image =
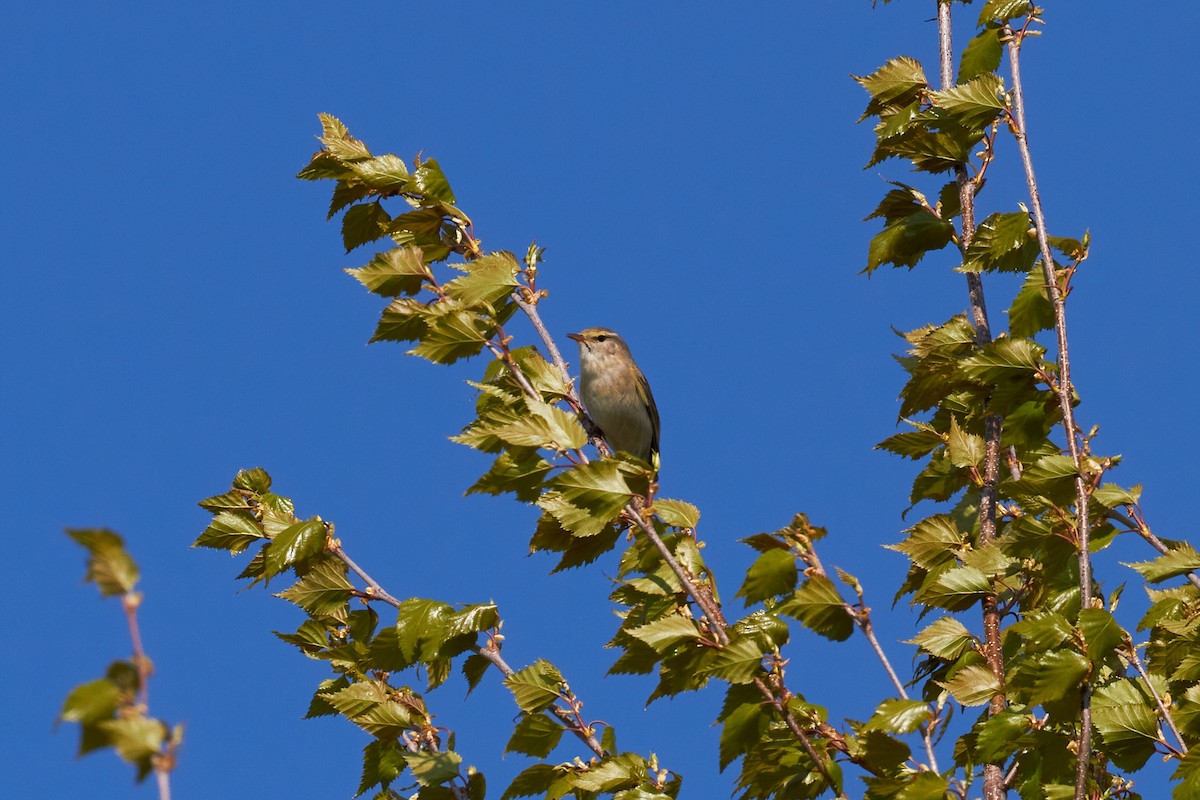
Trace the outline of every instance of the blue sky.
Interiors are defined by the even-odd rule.
[[[799,510],[832,529],[822,557],[862,577],[886,642],[908,639],[917,623],[905,608],[888,612],[906,562],[880,546],[899,538],[913,467],[871,448],[895,430],[901,342],[891,331],[941,321],[966,308],[965,284],[944,255],[907,270],[859,276],[876,223],[862,221],[904,166],[865,169],[873,134],[856,120],[867,97],[851,79],[896,55],[914,55],[935,75],[933,2],[856,3],[394,3],[20,4],[0,27],[7,148],[0,219],[3,490],[8,510],[10,642],[0,670],[11,694],[1,721],[12,796],[130,796],[131,770],[107,754],[75,762],[75,730],[51,728],[64,694],[129,652],[120,608],[81,584],[82,556],[61,528],[104,525],[122,532],[144,571],[143,636],[159,670],[151,688],[154,713],[188,725],[175,796],[346,796],[354,792],[365,735],[338,719],[299,721],[323,671],[269,634],[296,626],[301,612],[262,591],[237,593],[238,562],[188,547],[207,519],[195,501],[225,489],[238,467],[264,466],[301,513],[334,520],[349,552],[396,595],[501,604],[509,662],[555,661],[594,716],[615,724],[622,749],[658,752],[691,797],[728,796],[734,775],[715,772],[717,692],[641,707],[649,682],[603,675],[614,656],[600,647],[616,627],[607,598],[613,562],[550,577],[551,560],[526,554],[534,511],[505,499],[460,495],[489,464],[481,455],[445,441],[469,420],[478,361],[443,369],[403,356],[400,346],[367,345],[380,305],[340,270],[368,259],[343,254],[337,224],[324,222],[329,188],[293,179],[316,147],[317,112],[335,113],[376,151],[437,157],[486,246],[522,252],[532,238],[546,247],[544,316],[564,347],[566,332],[597,324],[621,330],[653,385],[663,420],[663,495],[697,502],[708,556],[730,600],[753,553],[736,539],[783,525]],[[1131,17],[1074,0],[1048,4],[1046,35],[1028,45],[1024,65],[1033,148],[1052,234],[1093,233],[1092,256],[1077,277],[1069,311],[1082,423],[1102,425],[1099,451],[1125,455],[1118,479],[1144,483],[1149,522],[1161,536],[1187,539],[1194,523],[1197,289],[1191,237],[1199,175],[1190,140],[1199,118],[1188,85],[1200,13],[1192,4]],[[864,718],[888,687],[860,638],[835,647],[796,630],[790,675],[836,718]],[[487,774],[495,797],[526,759],[500,756],[516,707],[493,676],[464,705],[461,679],[430,696],[440,723],[458,731],[458,751]],[[1013,211],[1024,191],[1007,141],[983,198],[984,210]],[[1134,548],[1099,560],[1106,590],[1137,576],[1115,563],[1151,555]],[[988,282],[991,316],[998,325],[1016,284]],[[957,42],[968,37],[975,10],[958,8]],[[891,645],[894,661],[905,670],[908,649]]]

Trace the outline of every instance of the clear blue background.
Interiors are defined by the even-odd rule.
[[[615,655],[600,646],[617,626],[606,597],[614,562],[553,576],[549,557],[525,555],[535,513],[506,499],[460,495],[489,462],[445,439],[469,421],[480,361],[443,369],[404,356],[397,345],[365,346],[381,304],[340,271],[368,259],[342,254],[337,224],[323,221],[330,188],[293,179],[316,147],[317,111],[336,113],[377,152],[437,156],[487,247],[523,251],[532,238],[547,247],[545,317],[556,335],[598,324],[622,330],[653,385],[664,423],[663,495],[693,500],[729,606],[751,553],[737,538],[781,526],[799,509],[832,529],[822,556],[862,577],[896,667],[907,673],[915,619],[904,606],[888,611],[906,561],[881,546],[898,539],[914,465],[871,449],[895,430],[901,342],[892,333],[964,311],[966,289],[947,252],[914,270],[859,276],[876,222],[861,222],[904,165],[864,169],[873,140],[869,125],[855,125],[867,97],[849,78],[907,53],[936,75],[934,2],[858,3],[18,3],[0,27],[5,150],[0,221],[3,493],[7,519],[8,636],[2,663],[5,794],[14,797],[152,797],[152,782],[135,791],[130,769],[108,753],[75,762],[76,729],[51,730],[63,696],[129,650],[120,607],[81,583],[83,553],[61,533],[64,526],[108,526],[122,532],[144,571],[143,635],[158,669],[151,688],[153,713],[188,725],[174,796],[350,797],[367,737],[339,718],[299,721],[324,670],[269,634],[299,624],[300,611],[260,590],[239,594],[233,578],[243,563],[188,547],[208,517],[194,502],[225,489],[238,467],[265,466],[302,513],[334,520],[350,553],[397,595],[501,604],[510,663],[554,660],[586,703],[586,713],[616,725],[622,749],[656,753],[684,776],[686,797],[727,797],[734,775],[715,771],[719,689],[642,708],[650,681],[603,675]],[[1126,455],[1118,479],[1145,483],[1148,518],[1161,536],[1188,537],[1194,524],[1197,381],[1195,231],[1195,5],[1181,4],[1134,16],[1075,0],[1047,4],[1048,34],[1028,44],[1024,61],[1032,142],[1052,232],[1075,237],[1090,227],[1095,247],[1077,279],[1069,310],[1082,423],[1103,425],[1097,449]],[[835,646],[797,629],[790,650],[789,680],[839,718],[863,718],[890,689],[861,637]],[[500,754],[516,709],[493,673],[465,705],[461,677],[428,698],[441,724],[458,731],[458,751],[489,776],[493,798],[528,759]],[[982,210],[1012,210],[1025,195],[1010,140],[1003,141]],[[1133,542],[1098,565],[1106,590],[1137,576],[1115,562],[1153,555]],[[989,279],[990,315],[999,327],[1015,284]],[[978,8],[956,6],[956,43],[965,44]],[[1143,788],[1161,787],[1166,768],[1153,760]],[[569,738],[555,758],[588,754]],[[1129,620],[1143,599],[1128,592]]]

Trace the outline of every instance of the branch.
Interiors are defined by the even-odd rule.
[[[1174,734],[1179,744],[1176,755],[1185,755],[1189,752],[1186,744],[1176,725],[1170,712],[1159,693],[1155,689],[1145,668],[1137,654],[1137,648],[1127,634],[1125,642],[1128,649],[1126,656],[1135,667],[1154,699],[1159,711],[1167,725]],[[1164,741],[1165,746],[1172,747]]]
[[[979,509],[980,525],[980,545],[985,546],[996,539],[996,512],[1002,418],[998,415],[990,415],[984,419],[985,446]],[[1005,671],[1000,633],[1000,615],[997,595],[990,591],[983,599],[984,654],[990,670],[1001,688],[1005,682]],[[938,0],[938,25],[941,87],[944,91],[954,86],[951,11],[950,0]],[[961,249],[965,253],[975,234],[974,198],[978,185],[968,177],[965,165],[959,164],[954,170],[959,190],[962,221]],[[968,292],[977,341],[980,346],[990,343],[992,339],[981,277],[975,273],[966,273]],[[984,764],[984,800],[1000,800],[1007,795],[1001,763]],[[1001,691],[993,695],[989,703],[989,714],[994,715],[1004,710],[1007,704],[1005,694]]]
[[[1171,551],[1149,528],[1140,511],[1136,513],[1136,520],[1118,512],[1114,509],[1109,509],[1106,514],[1115,518],[1140,536],[1158,552],[1164,555]],[[1200,590],[1200,577],[1190,570],[1185,576],[1194,587]]]
[[[149,711],[149,679],[153,672],[152,663],[145,653],[137,617],[142,598],[141,593],[131,589],[121,594],[121,604],[126,617],[133,649],[133,662],[138,673],[139,683],[138,702],[148,715]],[[175,738],[168,736],[164,750],[155,754],[152,759],[160,800],[170,800],[171,795],[170,782],[170,774],[175,762],[174,754],[175,748]]]
[[[343,549],[340,541],[333,537],[334,524],[328,523],[328,539],[326,545],[326,551],[340,560],[367,585],[368,591],[363,593],[362,599],[366,601],[378,600],[399,609],[402,604],[358,565]],[[549,709],[563,724],[565,728],[573,733],[590,749],[598,756],[604,756],[604,750],[594,735],[586,730],[573,711],[556,705]],[[491,638],[487,645],[474,648],[476,653],[488,659],[507,678],[516,672],[501,656],[498,640]]]
[[[1081,472],[1081,454],[1072,402],[1072,386],[1064,299],[1057,283],[1045,219],[1032,161],[1024,105],[1019,53],[1024,31],[1019,34],[1006,24],[1002,30],[1005,34],[1012,82],[1013,130],[1024,169],[1046,285],[1054,311],[1058,351],[1057,358],[1059,378],[1057,390],[1069,452],[1076,466],[1076,508],[1081,609],[1089,609],[1092,603],[1092,585],[1088,507],[1089,496],[1086,483]],[[1085,682],[1081,688],[1080,709],[1080,735],[1077,759],[1075,799],[1082,800],[1086,792],[1086,782],[1091,749],[1091,686]]]

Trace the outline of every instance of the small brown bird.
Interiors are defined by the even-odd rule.
[[[614,451],[623,451],[644,461],[658,470],[660,422],[658,411],[647,380],[635,362],[625,341],[615,332],[607,328],[593,327],[567,335],[579,344],[581,360],[580,395],[590,417],[602,431],[606,440]]]

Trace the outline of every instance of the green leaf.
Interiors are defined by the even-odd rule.
[[[346,565],[340,561],[329,559],[315,564],[313,568],[307,571],[302,579],[276,596],[294,603],[315,616],[329,615],[346,606],[352,595],[353,586],[346,577],[347,569]]]
[[[386,789],[405,769],[407,762],[405,749],[397,740],[387,739],[376,739],[366,745],[363,754],[363,770],[356,796],[360,796],[369,789],[377,785]]]
[[[869,76],[853,76],[856,81],[866,89],[872,98],[860,120],[873,115],[877,115],[890,108],[902,107],[920,97],[928,88],[928,83],[920,63],[916,60],[908,57],[899,57],[890,60]]]
[[[1021,696],[1028,705],[1048,703],[1078,692],[1079,688],[1090,671],[1091,665],[1087,658],[1075,651],[1062,649],[1039,654],[1018,666],[1010,676],[1009,683],[1013,688],[1022,690]]]
[[[504,250],[487,254],[465,265],[466,274],[445,284],[443,289],[451,297],[462,302],[468,306],[491,305],[511,294],[518,285],[516,276],[520,268],[513,254]]]
[[[960,530],[954,517],[946,514],[937,514],[922,520],[909,529],[907,539],[895,545],[886,545],[887,548],[901,552],[909,556],[915,564],[925,569],[931,569],[954,562],[960,552],[967,548],[967,533]]]
[[[402,159],[392,154],[387,154],[353,161],[348,165],[355,175],[364,185],[383,193],[397,193],[406,191],[410,183],[410,176]]]
[[[987,575],[977,568],[964,565],[948,569],[942,572],[931,582],[921,588],[914,597],[916,602],[947,609],[952,611],[965,609],[988,594],[992,591],[991,582]]]
[[[974,647],[977,641],[965,626],[955,618],[947,616],[941,618],[926,628],[907,643],[915,644],[933,656],[950,661],[955,660]]]
[[[654,502],[654,511],[663,522],[673,527],[685,530],[694,529],[698,524],[700,517],[700,511],[696,506],[685,501],[660,498],[656,498]]]
[[[790,593],[795,589],[798,579],[796,557],[790,550],[772,549],[760,554],[748,570],[743,584],[735,596],[744,598],[746,607],[768,598]]]
[[[974,379],[991,384],[998,383],[1018,377],[1034,376],[1042,367],[1045,348],[1030,339],[1016,339],[1006,337],[997,339],[981,348],[979,352],[962,360],[964,372]]]
[[[1092,499],[1106,509],[1110,509],[1125,505],[1135,505],[1139,502],[1142,489],[1141,485],[1135,485],[1127,489],[1112,483],[1105,483],[1092,493]]]
[[[912,700],[893,698],[884,701],[877,706],[871,718],[867,721],[864,730],[875,730],[902,734],[916,731],[923,723],[932,719],[933,714],[928,704],[921,700]]]
[[[306,521],[296,523],[286,528],[273,539],[265,552],[264,577],[271,577],[324,551],[327,538],[326,524],[318,516]]]
[[[960,468],[973,467],[978,468],[982,466],[985,447],[983,437],[964,431],[958,424],[956,417],[951,416],[950,428],[947,441],[947,450],[950,461],[953,465]]]
[[[142,716],[103,720],[97,723],[97,727],[105,732],[121,758],[132,763],[145,759],[159,752],[169,735],[169,731],[161,721]]]
[[[977,26],[982,27],[992,21],[1006,22],[1011,19],[1027,15],[1032,9],[1032,4],[1026,0],[987,0],[980,12]]]
[[[666,652],[681,641],[696,639],[700,638],[701,633],[695,620],[676,614],[671,614],[645,625],[634,628],[629,631],[631,635],[653,648],[657,652],[661,654]]]
[[[488,658],[480,654],[476,653],[464,660],[461,668],[468,685],[468,694],[478,686],[487,670],[493,664]]]
[[[432,313],[426,305],[412,298],[396,298],[382,313],[381,318],[369,342],[384,341],[406,342],[420,340],[429,329],[428,320]]]
[[[521,502],[534,503],[540,495],[545,477],[552,471],[552,466],[538,454],[536,448],[520,448],[514,447],[501,453],[496,459],[490,469],[466,490],[466,494],[481,493],[496,495],[511,491]]]
[[[437,364],[450,364],[462,359],[479,354],[495,330],[495,321],[460,307],[457,303],[441,302],[429,309],[430,313],[424,320],[426,328],[418,345],[408,352]]]
[[[391,218],[379,202],[375,201],[354,206],[347,210],[343,218],[342,227],[343,244],[347,253],[362,245],[379,239],[387,234]]]
[[[462,756],[452,751],[434,752],[420,751],[415,753],[410,752],[404,756],[410,770],[420,785],[424,787],[442,785],[458,777]]]
[[[1159,583],[1166,580],[1183,575],[1200,568],[1200,555],[1189,542],[1172,542],[1169,551],[1152,561],[1127,563],[1122,562],[1142,575],[1144,579],[1151,583]]]
[[[1003,46],[1000,36],[1000,27],[990,25],[969,41],[962,53],[956,81],[961,84],[986,74],[994,72],[999,68],[1003,53]]]
[[[761,739],[771,722],[771,715],[763,706],[761,692],[752,684],[730,684],[718,720],[723,723],[719,748],[719,766],[722,771],[733,761],[751,750]]]
[[[1003,82],[1000,77],[989,71],[974,78],[945,90],[931,93],[931,99],[934,104],[946,110],[953,119],[966,128],[973,129],[986,127],[1005,109],[1003,98]]]
[[[1083,636],[1088,657],[1094,662],[1098,662],[1113,652],[1126,638],[1126,633],[1107,610],[1094,608],[1081,609],[1078,622],[1079,628]]]
[[[106,677],[75,686],[66,698],[58,718],[60,721],[75,722],[87,724],[111,718],[119,707],[125,700],[119,687]]]
[[[1046,286],[1045,276],[1040,264],[1035,264],[1030,270],[1009,311],[1009,325],[1012,336],[1020,338],[1029,338],[1041,331],[1053,329],[1055,323],[1054,310]]]
[[[730,683],[750,683],[756,678],[763,676],[762,661],[765,654],[761,644],[755,641],[753,637],[738,637],[715,652],[706,651],[705,655],[710,655],[706,671],[710,675],[724,680]]]
[[[232,485],[235,490],[242,490],[263,496],[270,490],[272,483],[271,477],[262,467],[251,468],[239,470],[234,479]]]
[[[552,491],[544,493],[537,504],[556,518],[566,530],[577,536],[593,536],[604,531],[633,497],[634,492],[629,483],[629,468],[614,459],[604,459],[575,466],[561,473],[549,482]]]
[[[1140,769],[1153,754],[1160,735],[1156,704],[1144,685],[1139,680],[1121,679],[1097,688],[1092,697],[1093,722],[1104,739],[1105,751],[1118,767],[1131,771]]]
[[[423,259],[421,249],[411,247],[399,247],[376,254],[368,264],[360,268],[344,270],[361,283],[371,292],[382,296],[393,297],[400,295],[414,295],[420,291],[425,281],[433,278]]]
[[[212,522],[193,543],[191,547],[205,547],[229,551],[232,554],[238,554],[255,542],[266,538],[265,532],[252,518],[230,511],[221,511],[214,516]]]
[[[776,609],[777,613],[794,617],[816,633],[835,641],[844,641],[853,633],[854,623],[836,586],[827,578],[821,575],[814,575],[795,591],[790,599],[779,605]]]
[[[1005,759],[1019,748],[1019,740],[1034,726],[1030,715],[1005,710],[984,720],[978,731],[976,742],[976,758],[985,761],[1001,761]]]
[[[971,664],[955,671],[945,682],[937,681],[935,682],[951,693],[957,702],[965,706],[979,706],[988,703],[992,697],[1001,691],[1001,686],[989,668],[982,664]]]
[[[422,161],[413,174],[413,179],[419,191],[431,199],[449,205],[454,205],[456,199],[444,174],[438,162],[433,157]]]
[[[412,598],[402,602],[398,609],[395,627],[397,634],[397,645],[405,660],[412,662],[427,662],[437,658],[444,643],[459,631],[451,631],[450,623],[455,613],[450,605],[436,600]]]
[[[504,683],[512,692],[518,706],[528,714],[537,713],[551,706],[559,697],[559,693],[564,680],[562,676],[551,663],[542,658],[533,664],[505,678]]]
[[[910,214],[889,218],[882,230],[872,238],[869,246],[867,266],[865,272],[869,274],[882,265],[915,267],[927,252],[942,249],[951,241],[954,234],[953,224],[938,217],[930,211],[914,202]]]
[[[123,537],[108,529],[67,529],[66,533],[88,551],[87,570],[84,579],[96,585],[102,596],[115,596],[125,594],[133,590],[139,578],[139,568],[125,549]]]
[[[538,713],[525,715],[518,723],[505,748],[504,753],[519,752],[537,758],[546,758],[554,750],[566,729],[548,715]]]
[[[918,426],[918,430],[899,433],[892,436],[875,445],[875,449],[881,449],[911,459],[921,459],[945,444],[944,436],[923,423],[916,423],[905,420],[911,424]]]
[[[1004,214],[993,213],[980,223],[965,253],[961,270],[965,272],[1013,272],[1028,273],[1034,266],[1039,250],[1033,227],[1028,214],[1022,211]]]
[[[1036,653],[1058,648],[1073,637],[1075,631],[1069,620],[1061,614],[1048,611],[1034,611],[1012,626],[1011,630],[1023,639],[1027,651]]]
[[[559,771],[556,767],[548,764],[534,764],[519,773],[502,795],[500,800],[509,800],[513,798],[526,797],[546,793],[554,781],[558,777]]]

